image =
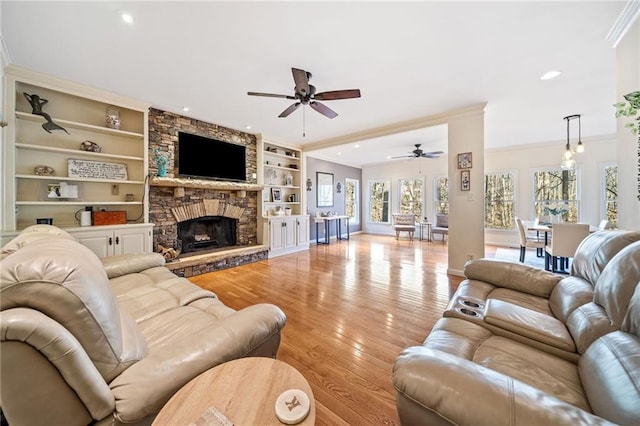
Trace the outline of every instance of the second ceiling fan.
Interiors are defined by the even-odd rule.
[[[248,95],[257,96],[283,98],[297,101],[291,105],[278,116],[283,118],[288,116],[302,105],[308,105],[321,114],[331,119],[335,118],[338,114],[327,106],[317,101],[325,101],[358,98],[361,96],[359,89],[355,89],[328,91],[316,93],[316,87],[308,83],[313,74],[302,69],[292,68],[293,77],[295,84],[294,91],[294,95],[288,95],[254,92],[247,92]]]
[[[421,149],[421,144],[416,144],[413,146],[417,147],[412,151],[411,150],[410,155],[391,157],[392,159],[399,158],[414,158],[412,157],[419,158],[429,158],[434,159],[445,153],[442,151],[436,151],[426,152]]]

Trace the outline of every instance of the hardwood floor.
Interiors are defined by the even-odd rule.
[[[381,236],[357,234],[348,241],[334,241],[328,246],[313,246],[307,251],[189,278],[192,282],[215,292],[225,304],[236,309],[263,302],[276,304],[286,313],[288,320],[283,332],[278,358],[299,370],[311,385],[317,403],[317,425],[399,425],[395,402],[395,391],[391,383],[391,371],[394,360],[404,347],[420,344],[440,317],[450,297],[462,278],[446,275],[447,261],[447,244]]]

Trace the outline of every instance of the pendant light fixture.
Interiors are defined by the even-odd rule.
[[[567,123],[567,139],[564,152],[562,156],[561,167],[564,170],[571,170],[575,168],[576,161],[575,160],[575,153],[580,153],[584,152],[584,146],[581,140],[581,115],[575,114],[563,118]],[[571,147],[570,140],[570,121],[578,118],[578,142],[575,149]]]

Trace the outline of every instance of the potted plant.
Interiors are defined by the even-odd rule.
[[[627,117],[633,117],[636,119],[624,125],[625,128],[630,128],[632,134],[638,136],[638,150],[637,148],[638,160],[637,162],[638,166],[638,193],[637,197],[640,201],[640,112],[640,91],[634,91],[623,96],[625,101],[614,104],[616,111],[615,117],[618,118],[622,116]]]

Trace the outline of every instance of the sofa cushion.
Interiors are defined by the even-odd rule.
[[[436,222],[435,226],[439,228],[448,228],[448,215],[436,215]]]
[[[600,275],[610,260],[622,249],[632,243],[640,240],[640,231],[602,231],[592,233],[581,242],[572,261],[571,271],[571,275],[582,278],[593,285],[597,282]]]
[[[497,336],[483,327],[458,318],[443,318],[438,321],[423,345],[428,348],[443,351],[471,361],[477,364],[506,375],[541,390],[577,407],[590,411],[590,406],[583,391],[577,367],[575,364],[524,344],[503,337]]]
[[[636,291],[640,283],[640,241],[629,245],[623,249],[615,256],[611,260],[604,269],[597,282],[594,291],[594,302],[603,307],[611,321],[617,326],[621,328],[624,323],[623,331],[630,331],[631,321],[624,321],[628,311],[632,296]],[[637,333],[637,327],[635,331]]]
[[[1,310],[20,307],[38,310],[62,325],[75,336],[106,381],[110,381],[128,367],[143,357],[148,352],[144,339],[130,317],[119,308],[101,262],[91,250],[71,239],[59,237],[38,239],[37,244],[27,244],[2,260],[0,270]]]
[[[583,385],[594,413],[621,425],[640,425],[640,339],[636,336],[617,331],[600,338],[592,344],[580,360],[578,366]]]
[[[75,240],[68,232],[50,225],[38,224],[36,225],[32,225],[26,228],[17,236],[10,241],[0,249],[0,260],[1,260],[28,244],[45,239],[58,239],[63,238],[71,240]]]

